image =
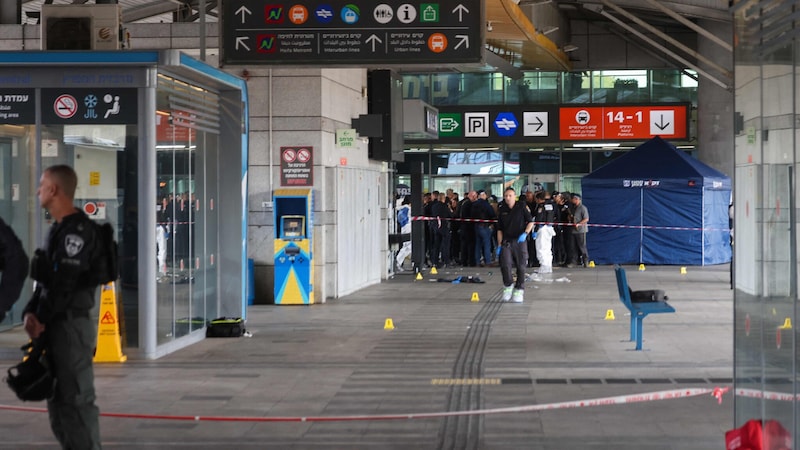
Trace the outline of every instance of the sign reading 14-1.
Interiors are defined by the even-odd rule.
[[[223,4],[221,49],[223,64],[320,64],[343,65],[422,63],[438,64],[480,62],[482,55],[482,34],[483,0],[448,0],[417,2],[406,0],[361,1],[351,0],[328,0],[321,2],[306,0],[294,0],[290,2],[255,0],[225,0]]]

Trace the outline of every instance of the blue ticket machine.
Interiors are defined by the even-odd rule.
[[[312,236],[313,218],[312,189],[279,189],[274,192],[273,199],[275,231],[274,250],[274,304],[314,304],[313,282],[314,274],[312,254],[313,244]]]

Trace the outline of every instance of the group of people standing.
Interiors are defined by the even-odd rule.
[[[470,191],[459,201],[458,194],[449,190],[445,193],[434,191],[423,195],[423,216],[427,217],[425,231],[426,265],[439,268],[457,265],[465,267],[484,266],[498,262],[497,255],[502,242],[496,233],[499,227],[498,218],[502,208],[511,202],[505,197],[511,192],[514,198],[514,203],[526,208],[531,215],[533,224],[524,241],[526,251],[523,267],[539,267],[539,273],[550,273],[554,264],[567,267],[584,266],[588,265],[588,253],[586,249],[586,236],[588,219],[588,211],[582,203],[580,195],[566,192],[549,194],[546,190],[533,191],[524,186],[523,195],[518,198],[514,189],[507,189],[499,202],[485,191]],[[398,199],[398,223],[402,233],[410,233],[409,204],[410,198]],[[402,272],[404,260],[412,253],[408,241],[397,255],[397,269]]]
[[[485,266],[492,263],[492,250],[496,245],[493,240],[492,229],[497,216],[497,201],[491,202],[486,191],[469,191],[464,199],[458,200],[458,194],[449,190],[445,193],[435,191],[423,195],[423,216],[430,218],[426,223],[426,263],[432,267],[441,268],[458,264],[466,267]]]

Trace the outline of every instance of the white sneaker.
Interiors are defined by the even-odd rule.
[[[502,301],[506,302],[511,300],[512,298],[513,287],[512,286],[508,286],[503,288]]]
[[[512,296],[511,301],[515,303],[522,303],[523,299],[524,291],[519,289],[515,289]]]

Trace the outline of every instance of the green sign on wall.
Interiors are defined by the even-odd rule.
[[[445,113],[439,112],[439,137],[463,137],[463,121],[461,113]]]

